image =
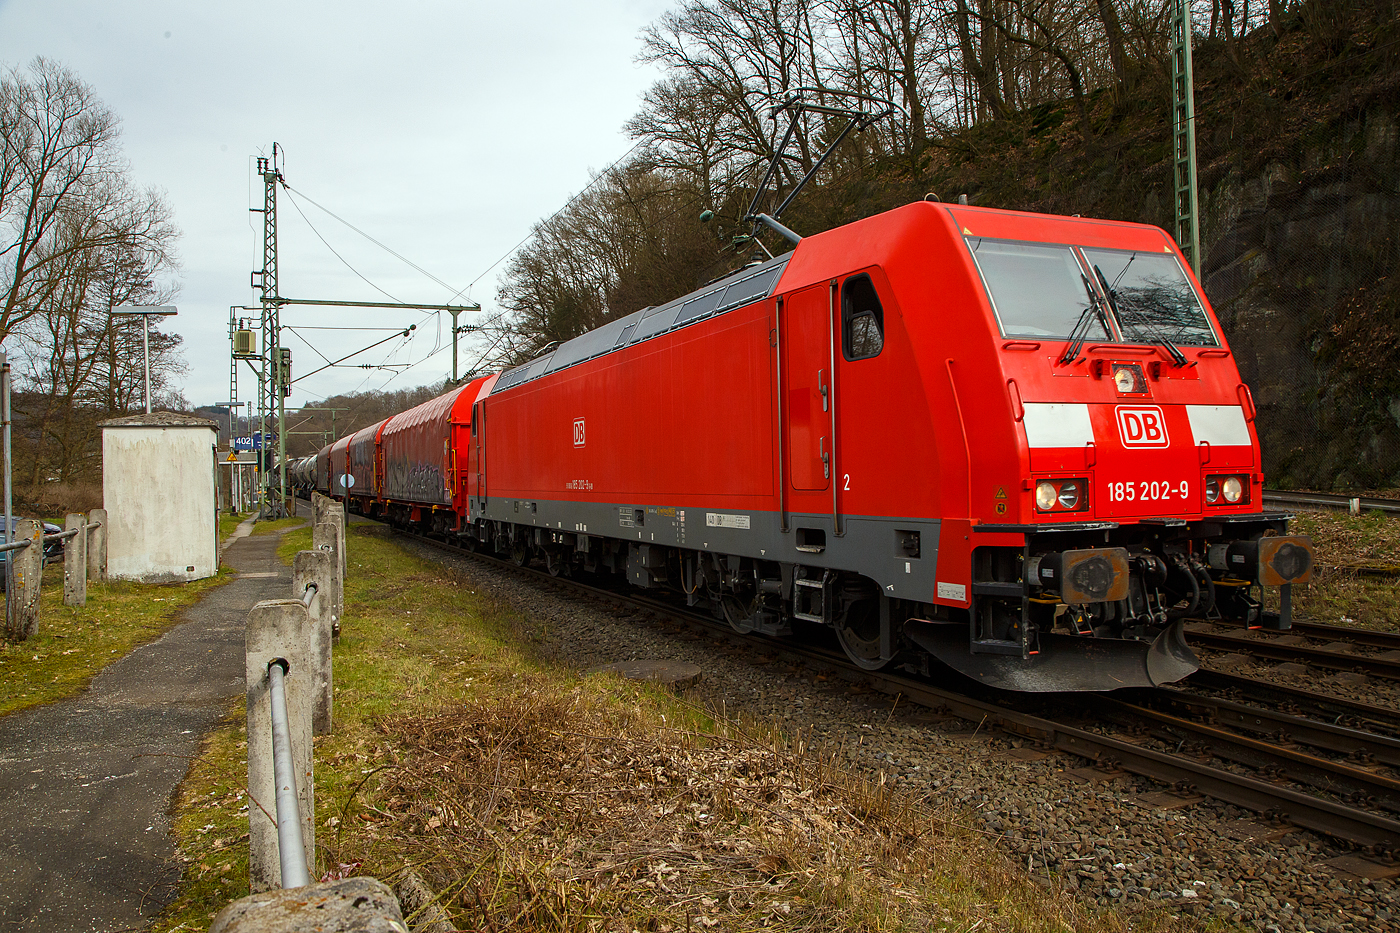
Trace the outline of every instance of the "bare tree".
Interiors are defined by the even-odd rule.
[[[127,166],[119,151],[119,120],[73,72],[40,57],[25,72],[14,68],[0,79],[0,341],[31,316],[41,312],[61,278],[41,273],[65,260],[70,253],[124,243],[138,245],[172,238],[168,212],[155,194],[134,192],[127,181]]]

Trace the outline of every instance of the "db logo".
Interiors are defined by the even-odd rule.
[[[1125,447],[1165,447],[1170,446],[1162,410],[1157,406],[1117,406],[1116,411],[1116,419],[1121,441]]]
[[[577,447],[581,447],[585,445],[585,420],[581,418],[573,421],[573,446]]]

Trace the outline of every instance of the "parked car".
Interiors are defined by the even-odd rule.
[[[65,541],[61,540],[53,540],[44,542],[44,561],[46,565],[55,561],[59,561],[63,558]],[[65,530],[59,525],[45,521],[43,524],[45,536],[61,532]],[[0,543],[2,543],[5,530],[5,516],[0,513]],[[0,551],[0,567],[8,558],[10,552]],[[0,573],[0,587],[4,586],[3,573]],[[16,521],[22,520],[23,516],[13,516]]]

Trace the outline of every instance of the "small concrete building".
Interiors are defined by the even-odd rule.
[[[219,568],[215,487],[217,424],[211,420],[176,412],[154,412],[103,421],[103,503],[108,515],[108,578],[150,582],[183,582],[212,576]]]

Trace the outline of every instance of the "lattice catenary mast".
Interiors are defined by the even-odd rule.
[[[1201,268],[1192,59],[1192,35],[1189,0],[1175,0],[1172,16],[1173,47],[1172,51],[1173,137],[1175,236],[1178,245],[1199,277]]]

